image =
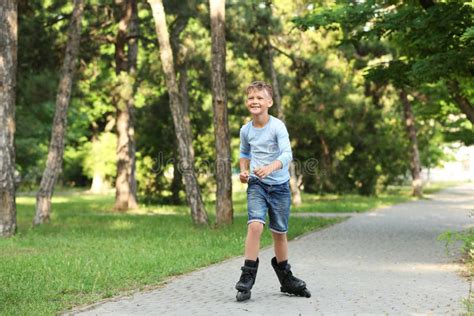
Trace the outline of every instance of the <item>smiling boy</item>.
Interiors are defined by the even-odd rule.
[[[288,167],[293,158],[288,134],[285,124],[280,120],[268,114],[268,110],[273,104],[273,89],[270,85],[262,81],[254,81],[246,88],[247,98],[246,106],[252,117],[251,121],[243,126],[240,131],[240,181],[248,184],[247,192],[248,212],[248,228],[245,246],[245,261],[240,279],[234,287],[238,290],[237,300],[242,301],[250,298],[250,291],[255,281],[259,263],[258,254],[260,246],[260,239],[266,220],[267,211],[269,216],[269,228],[272,233],[275,255],[271,262],[280,282],[282,292],[303,296],[310,297],[310,293],[306,288],[305,282],[293,276],[288,261],[288,243],[287,238],[288,224],[291,202],[291,196],[289,182],[290,176]]]

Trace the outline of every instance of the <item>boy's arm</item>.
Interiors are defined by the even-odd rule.
[[[241,173],[244,172],[248,172],[250,167],[250,159],[244,158],[240,158],[239,162],[240,164],[240,169]]]
[[[250,151],[250,145],[245,134],[244,133],[243,128],[241,128],[240,133],[240,157],[239,161],[240,167],[240,181],[243,183],[247,183],[249,178],[250,158],[251,158]]]
[[[249,173],[250,163],[250,159],[244,158],[240,158],[239,162],[240,164],[240,174],[239,176],[241,183],[247,183],[249,179]]]
[[[283,125],[282,128],[278,129],[277,136],[277,142],[281,153],[277,159],[281,164],[281,168],[285,168],[286,170],[293,159],[290,141],[289,139],[289,135],[285,125]]]

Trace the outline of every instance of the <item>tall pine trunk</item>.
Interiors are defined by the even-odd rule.
[[[216,216],[217,224],[231,224],[233,220],[232,189],[231,166],[230,138],[227,109],[226,80],[225,81],[226,71],[226,50],[225,27],[225,0],[210,0],[211,28],[212,50],[211,58],[212,60],[212,92],[214,119],[215,147],[216,149],[216,174],[215,176],[217,185],[216,196]]]
[[[138,209],[136,171],[136,153],[135,130],[134,128],[135,124],[135,98],[133,97],[128,100],[129,122],[128,134],[129,136],[129,153],[131,164],[129,180],[131,193],[129,197],[128,205],[129,209]],[[138,47],[139,23],[137,3],[137,0],[132,0],[132,18],[130,26],[130,33],[129,31],[130,38],[128,44],[128,51],[129,73],[133,78],[133,96],[135,96],[137,89],[137,69]]]
[[[417,132],[415,123],[415,119],[410,101],[408,99],[406,92],[402,89],[400,92],[400,98],[402,102],[403,108],[404,117],[405,125],[409,140],[410,146],[410,168],[412,176],[412,196],[422,196],[421,166],[418,147],[417,138]]]
[[[62,66],[59,85],[56,100],[56,106],[52,129],[52,133],[45,170],[44,170],[36,200],[36,211],[33,224],[37,225],[50,221],[51,205],[51,200],[53,193],[55,184],[62,169],[64,146],[64,141],[67,125],[67,114],[71,93],[73,80],[80,43],[81,24],[84,8],[84,0],[75,0],[72,16],[68,31],[68,38],[64,61]]]
[[[163,4],[161,0],[148,0],[151,7],[155,23],[156,31],[160,48],[160,56],[170,100],[170,104],[177,141],[183,174],[187,199],[190,206],[192,219],[195,224],[208,224],[208,218],[202,198],[200,189],[194,167],[194,152],[192,146],[191,129],[189,120],[183,119],[184,112],[180,94],[176,78],[173,55],[170,44],[168,29]]]
[[[270,43],[270,41],[268,38],[268,44],[267,48],[268,58],[269,67],[272,81],[274,106],[275,110],[277,116],[280,120],[285,121],[285,117],[281,101],[280,88],[277,73],[274,66],[273,59],[273,49]],[[292,203],[296,206],[301,205],[302,201],[301,194],[299,187],[302,181],[302,177],[296,174],[297,170],[296,165],[294,161],[292,161],[289,168],[290,178],[290,186],[292,194]]]
[[[17,57],[17,0],[2,0],[0,3],[0,107],[0,237],[9,237],[15,234],[16,230],[16,214],[14,173],[15,167],[14,135],[15,129],[15,101],[16,79]]]
[[[180,35],[186,27],[189,21],[190,15],[183,11],[183,15],[178,15],[173,24],[173,27],[170,31],[170,43],[176,67],[176,71],[178,75],[178,87],[181,97],[183,113],[183,121],[190,122],[186,126],[191,129],[189,111],[189,100],[187,68],[187,49],[182,41],[181,43]],[[179,153],[174,150],[173,171],[173,177],[171,185],[171,203],[178,205],[180,202],[179,194],[182,189],[183,178],[179,166]],[[192,131],[189,130],[185,132],[192,136]]]
[[[137,194],[135,172],[135,153],[134,130],[134,122],[133,117],[136,74],[138,47],[137,37],[138,33],[138,26],[137,5],[136,0],[125,0],[122,4],[123,10],[122,18],[119,23],[119,28],[116,40],[115,49],[116,73],[118,77],[118,85],[115,92],[114,98],[116,110],[117,123],[116,127],[117,137],[117,168],[115,209],[121,211],[137,208]],[[125,52],[126,45],[128,47],[127,56]]]

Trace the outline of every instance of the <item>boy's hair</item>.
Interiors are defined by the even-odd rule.
[[[246,89],[246,94],[247,94],[252,90],[259,90],[257,91],[265,90],[271,99],[273,99],[273,89],[271,85],[263,81],[255,81],[251,83],[250,83]]]

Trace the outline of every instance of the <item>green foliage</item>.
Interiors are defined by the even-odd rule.
[[[472,34],[474,8],[467,1],[451,2],[436,2],[433,6],[426,8],[415,2],[377,2],[370,1],[347,6],[342,4],[316,10],[305,16],[294,19],[294,23],[303,30],[310,28],[324,28],[333,29],[337,27],[344,31],[344,42],[357,43],[379,40],[386,42],[390,47],[390,54],[386,60],[382,60],[369,67],[367,74],[367,79],[380,83],[391,83],[398,87],[408,86],[414,89],[422,89],[428,84],[441,84],[449,87],[454,82],[459,82],[471,77],[474,70],[472,64],[474,45]],[[467,132],[469,128],[455,134],[450,133],[450,140],[455,139],[463,141],[467,144],[472,143],[472,136]],[[463,94],[468,96],[471,104],[474,100],[471,95],[472,87],[463,87]],[[454,91],[450,91],[442,97],[447,102],[452,103],[450,95]],[[460,110],[455,110],[450,113],[458,114]],[[433,103],[429,103],[425,106],[433,107]]]
[[[36,184],[41,177],[46,159],[55,105],[55,97],[58,79],[58,68],[55,61],[59,54],[59,49],[55,39],[59,35],[57,30],[45,26],[50,15],[49,9],[42,10],[39,3],[22,3],[19,7],[18,65],[16,107],[16,158],[17,168],[22,177],[22,183],[25,188],[30,188]],[[40,32],[37,30],[45,30]]]
[[[472,52],[474,48],[474,42],[472,36],[472,25],[473,7],[466,1],[439,3],[425,10],[421,5],[402,1],[376,3],[370,1],[351,5],[336,5],[329,8],[320,8],[303,17],[298,17],[293,20],[296,25],[306,31],[310,26],[317,29],[322,27],[330,29],[340,28],[346,31],[346,41],[353,41],[379,39],[386,39],[398,50],[394,60],[384,65],[391,73],[401,77],[408,76],[412,81],[435,82],[443,78],[470,76],[472,69]],[[401,62],[406,68],[401,69]],[[387,74],[389,78],[393,77]]]
[[[100,174],[101,177],[110,180],[115,177],[116,171],[116,159],[115,155],[116,149],[116,134],[109,132],[101,133],[96,141],[86,142],[83,149],[84,153],[83,168],[85,175],[92,178],[96,174]]]
[[[156,197],[160,195],[159,188],[156,182],[157,178],[155,174],[157,171],[156,169],[155,171],[156,163],[152,157],[148,156],[143,156],[138,152],[136,159],[136,178],[138,185],[138,194],[144,203],[149,204],[153,202]]]

